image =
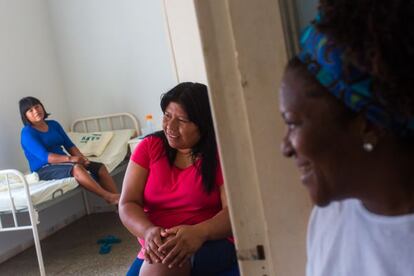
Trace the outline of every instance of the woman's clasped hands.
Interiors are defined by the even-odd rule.
[[[166,265],[170,268],[177,266],[182,267],[201,246],[207,239],[207,235],[203,233],[202,229],[194,225],[181,225],[167,229],[163,229],[160,227],[154,226],[149,228],[145,233],[144,240],[145,238],[145,260],[150,263],[162,263]]]

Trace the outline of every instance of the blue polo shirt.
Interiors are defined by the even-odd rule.
[[[75,146],[58,122],[53,120],[46,120],[48,127],[48,132],[43,132],[38,130],[29,125],[22,128],[21,135],[21,145],[32,172],[36,171],[48,163],[48,157],[49,153],[53,153],[62,155],[66,155],[62,148],[63,146],[68,152],[70,148]]]

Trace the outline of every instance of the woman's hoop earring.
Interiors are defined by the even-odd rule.
[[[368,142],[364,142],[366,143],[363,143],[363,149],[367,152],[372,152],[374,148],[373,144]]]

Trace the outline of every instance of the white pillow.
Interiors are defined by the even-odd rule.
[[[105,164],[109,172],[110,172],[124,159],[127,154],[128,148],[128,142],[131,138],[135,136],[136,131],[132,129],[125,129],[121,130],[113,130],[114,135],[112,139],[101,156],[97,157],[91,157],[89,158],[91,161],[100,162]]]
[[[104,151],[108,144],[111,140],[113,136],[113,131],[108,131],[106,132],[95,132],[87,133],[71,132],[67,133],[71,140],[76,145],[83,155],[88,156],[100,156]]]

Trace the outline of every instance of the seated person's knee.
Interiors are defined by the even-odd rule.
[[[98,174],[100,177],[104,176],[108,174],[109,174],[105,166],[103,164],[99,169]]]
[[[72,172],[72,174],[75,178],[80,174],[87,172],[83,165],[79,164],[75,164],[73,167]]]
[[[145,261],[141,269],[139,276],[189,276],[190,274],[191,267],[190,262],[186,263],[184,266],[180,267],[175,266],[175,267],[170,268],[166,265],[164,264],[156,263],[150,264],[146,262]]]

